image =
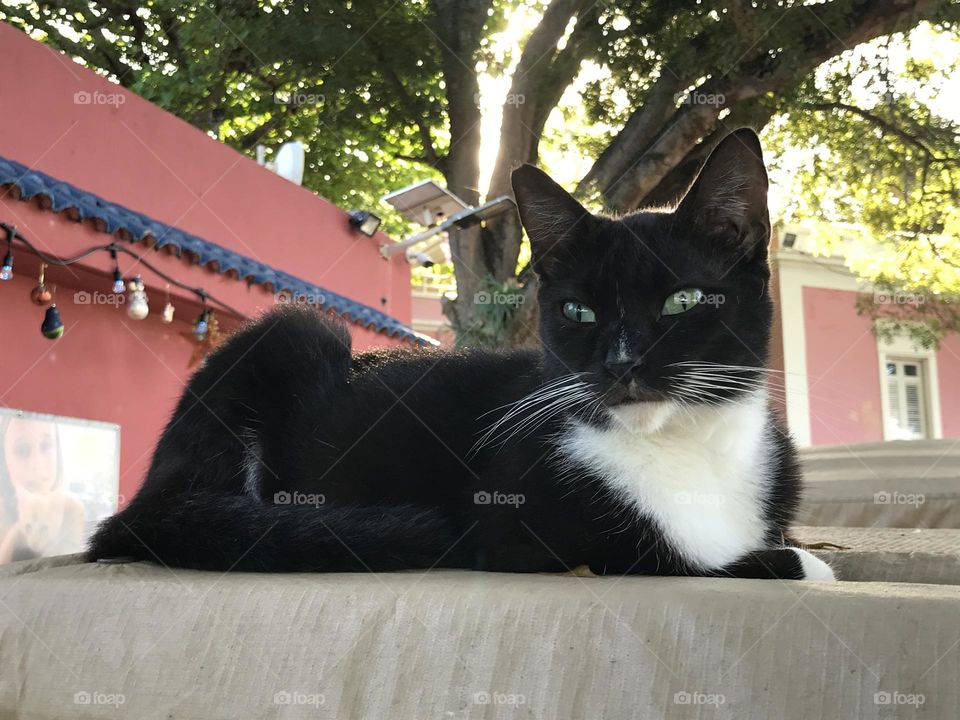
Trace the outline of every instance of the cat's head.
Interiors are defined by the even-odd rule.
[[[683,200],[673,211],[642,211],[616,218],[591,214],[543,172],[527,164],[514,172],[512,180],[520,215],[532,245],[532,262],[539,279],[540,331],[548,377],[575,375],[609,408],[656,401],[677,405],[727,402],[758,386],[767,355],[772,312],[767,254],[770,226],[767,204],[768,183],[758,136],[751,130],[738,130],[719,143]]]

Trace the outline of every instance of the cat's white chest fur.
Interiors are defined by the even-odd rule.
[[[769,438],[765,393],[759,392],[724,406],[681,409],[669,402],[628,405],[613,410],[614,428],[602,429],[574,422],[559,443],[565,460],[598,474],[621,500],[655,522],[669,544],[684,560],[699,569],[720,569],[750,552],[764,548],[765,525],[763,507],[766,500],[770,455],[775,450]]]

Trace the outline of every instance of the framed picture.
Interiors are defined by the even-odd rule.
[[[0,408],[0,564],[22,559],[81,552],[98,521],[116,511],[118,503],[120,438],[120,427],[113,424]]]

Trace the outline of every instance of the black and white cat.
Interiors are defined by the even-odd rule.
[[[618,219],[592,215],[541,171],[526,165],[513,174],[514,189],[538,276],[542,351],[375,351],[353,355],[344,325],[309,309],[286,307],[247,326],[209,357],[190,382],[158,444],[144,486],[126,509],[104,522],[90,544],[89,559],[126,556],[190,568],[253,571],[352,571],[447,567],[516,572],[561,571],[586,564],[597,574],[643,574],[834,579],[830,567],[803,549],[789,547],[784,539],[801,491],[795,449],[768,409],[765,367],[772,312],[769,294],[767,180],[759,140],[752,131],[740,129],[719,144],[683,201],[673,212],[638,212]]]

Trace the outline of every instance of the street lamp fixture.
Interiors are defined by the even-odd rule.
[[[424,225],[428,228],[398,242],[381,246],[380,252],[386,259],[405,250],[453,228],[468,228],[515,208],[515,202],[508,195],[500,196],[477,207],[472,207],[432,181],[425,181],[385,196],[382,200],[392,205],[407,218]],[[423,264],[424,252],[415,253],[411,251],[406,253],[407,260],[416,259],[418,264]]]
[[[349,212],[349,222],[352,227],[368,237],[374,236],[381,222],[381,218],[370,212],[362,210],[353,210]]]

